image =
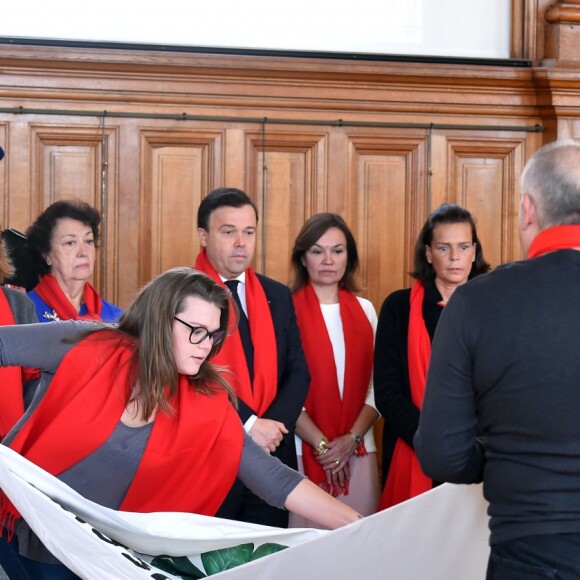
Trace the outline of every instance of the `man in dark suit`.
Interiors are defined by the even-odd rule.
[[[238,396],[238,412],[247,432],[264,449],[292,468],[297,468],[294,434],[295,423],[302,410],[308,391],[310,378],[302,347],[290,291],[283,284],[254,272],[250,266],[255,250],[258,215],[255,203],[242,190],[231,188],[220,188],[209,193],[202,201],[198,210],[198,230],[202,249],[196,260],[195,267],[211,276],[215,281],[228,287],[239,309],[239,325],[233,335],[228,337],[213,363],[225,366],[230,372],[227,377],[234,387]],[[271,507],[244,487],[237,479],[235,484],[216,516],[225,518],[280,527],[288,527],[288,515],[286,511]]]

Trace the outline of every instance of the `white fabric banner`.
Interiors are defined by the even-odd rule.
[[[64,484],[9,449],[0,445],[0,485],[35,532],[52,552],[78,575],[88,580],[99,579],[180,579],[187,571],[192,579],[214,574],[220,578],[236,580],[302,580],[328,578],[360,578],[381,580],[385,578],[443,580],[484,580],[488,554],[487,505],[481,494],[481,486],[457,486],[446,484],[412,500],[335,531],[305,529],[285,530],[184,513],[158,513],[142,514],[113,511],[84,499]],[[243,566],[227,569],[238,562],[247,562]],[[160,554],[172,557],[159,560]],[[260,559],[263,553],[272,554]]]

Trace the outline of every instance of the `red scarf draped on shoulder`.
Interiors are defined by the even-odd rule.
[[[0,441],[4,438],[7,433],[24,413],[23,386],[22,367],[9,366],[11,367],[0,367],[0,385],[2,385],[2,402],[0,405]],[[0,325],[4,326],[17,324],[7,298],[3,290],[0,287]]]
[[[413,404],[421,410],[425,390],[427,373],[431,351],[431,341],[423,317],[423,304],[425,289],[422,283],[416,281],[412,288],[410,296],[410,310],[408,336],[408,363],[411,397]],[[379,510],[388,508],[432,489],[432,480],[423,473],[414,450],[400,438],[398,438],[395,447],[387,478],[379,506]]]
[[[300,329],[303,347],[311,377],[310,389],[305,404],[306,410],[314,422],[330,440],[350,431],[365,402],[371,377],[373,360],[373,331],[370,323],[355,295],[343,289],[339,289],[339,304],[345,344],[345,372],[342,400],[340,395],[333,349],[318,299],[310,283],[309,283],[293,295],[298,325]],[[342,489],[338,486],[329,486],[325,473],[317,461],[310,446],[303,445],[303,457],[305,472],[309,479],[336,497],[341,493],[348,495],[348,487]],[[362,441],[357,450],[357,455],[367,454]]]
[[[42,277],[34,290],[56,313],[59,320],[78,320],[82,319],[93,320],[101,320],[102,299],[93,287],[87,282],[84,287],[83,296],[83,302],[87,309],[87,314],[80,316],[62,290],[54,276],[49,273]]]
[[[528,251],[528,258],[534,258],[549,252],[564,249],[580,248],[580,225],[561,225],[548,228],[540,232],[533,241]]]
[[[224,391],[209,396],[197,392],[187,376],[180,375],[177,393],[170,402],[175,412],[169,415],[158,410],[149,439],[134,478],[121,505],[120,510],[138,512],[171,511],[214,515],[230,488],[238,472],[243,443],[242,427],[236,412]],[[61,363],[44,398],[9,446],[17,452],[53,475],[58,475],[94,451],[105,442],[117,426],[125,409],[132,382],[132,363],[135,351],[134,340],[112,331],[107,334],[99,333],[82,340],[69,351]],[[19,514],[0,491],[0,522],[10,530]]]
[[[267,298],[259,281],[252,269],[247,268],[245,280],[245,292],[251,338],[254,345],[254,381],[252,386],[239,331],[233,328],[236,320],[232,304],[231,311],[232,324],[229,335],[220,351],[212,361],[217,365],[227,367],[232,374],[227,379],[232,383],[238,397],[255,412],[257,416],[262,416],[274,401],[277,390],[277,343]],[[198,255],[194,267],[210,276],[218,284],[226,288],[218,273],[211,264],[204,249]]]

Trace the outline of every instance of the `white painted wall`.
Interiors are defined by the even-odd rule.
[[[1,0],[0,5],[0,36],[195,46],[345,52],[497,58],[509,58],[510,0],[343,0]]]

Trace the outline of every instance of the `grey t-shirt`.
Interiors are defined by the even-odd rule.
[[[82,495],[104,506],[116,509],[120,506],[136,472],[153,424],[138,428],[128,427],[119,422],[111,437],[92,453],[62,473],[58,477]],[[92,327],[93,323],[73,321],[44,324],[0,327],[0,366],[17,365],[38,368],[42,371],[40,385],[30,406],[23,417],[10,432],[2,443],[8,445],[43,398],[62,359],[74,345],[75,337]],[[287,497],[304,477],[265,452],[244,432],[244,443],[238,476],[251,491],[275,507],[283,508]],[[30,536],[28,527],[22,522],[18,530],[20,550],[23,555],[44,561],[55,561],[41,554],[37,542]]]

